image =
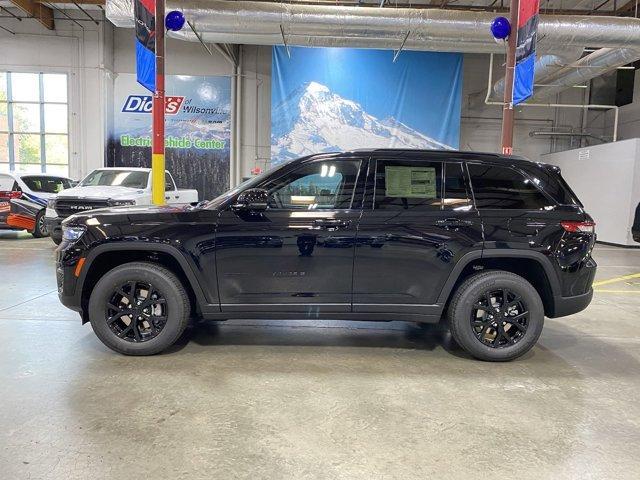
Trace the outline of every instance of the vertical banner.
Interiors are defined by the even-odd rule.
[[[535,53],[537,32],[539,16],[539,0],[520,0],[519,5],[518,25],[517,32],[516,63],[514,80],[513,101],[514,105],[520,104],[533,95],[535,66],[536,57]]]
[[[271,159],[274,164],[309,154],[370,148],[457,149],[459,142],[462,75],[462,54],[446,53],[402,51],[394,63],[394,52],[382,50],[335,48],[290,48],[290,58],[285,47],[274,47],[272,60]]]
[[[134,0],[134,6],[136,41],[136,63],[137,81],[143,86],[152,92],[155,92],[155,0]]]
[[[229,189],[229,175],[231,124],[231,82],[230,77],[169,75],[167,79],[165,106],[165,155],[166,169],[172,173],[179,188],[197,188],[201,200],[211,199]],[[114,167],[150,167],[152,136],[151,118],[152,96],[137,83],[134,74],[120,74],[115,78],[114,91],[114,116],[107,147],[107,165]]]

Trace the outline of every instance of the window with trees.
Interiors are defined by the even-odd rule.
[[[0,171],[12,171],[30,173],[52,173],[68,177],[69,149],[67,75],[58,73],[40,73],[0,72]]]

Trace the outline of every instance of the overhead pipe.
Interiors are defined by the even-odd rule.
[[[467,45],[482,46],[487,53],[496,51],[496,44],[488,31],[495,14],[488,12],[423,9],[362,7],[343,7],[328,5],[310,5],[266,2],[207,0],[175,1],[167,1],[168,7],[182,10],[206,42],[275,45],[282,45],[281,25],[286,35],[288,44],[298,46],[322,46],[324,38],[332,38],[333,46],[361,46],[364,39],[377,38],[379,43],[372,48],[397,49],[402,38],[409,30],[411,34],[404,49],[434,50],[446,42],[459,45],[457,51],[464,52]],[[635,18],[580,16],[540,15],[538,32],[538,46],[540,50],[550,50],[572,46],[619,47],[640,48],[640,20]],[[106,9],[107,18],[118,27],[134,27],[132,0],[107,0]],[[176,32],[178,37],[192,41],[198,41],[191,31]]]
[[[530,137],[572,137],[593,138],[605,143],[609,142],[607,139],[597,135],[591,133],[585,132],[575,132],[553,131],[531,131],[529,134]]]
[[[431,9],[356,7],[242,1],[200,0],[179,1],[168,0],[169,8],[182,10],[194,27],[195,32],[185,29],[170,35],[187,41],[213,43],[270,45],[329,47],[369,48],[397,50],[401,47],[405,50],[461,52],[466,53],[500,53],[502,49],[489,34],[489,25],[496,14],[489,12]],[[537,100],[640,58],[640,19],[624,17],[560,15],[540,15],[538,30],[537,47],[540,56],[537,66],[536,82],[554,85],[540,88],[536,94]],[[108,19],[118,27],[133,27],[133,0],[107,0],[105,11]],[[603,49],[575,62],[580,54],[579,49],[587,45]],[[493,88],[498,95],[505,87],[500,81]]]
[[[625,48],[601,48],[581,58],[571,61],[571,54],[575,55],[575,51],[564,55],[554,54],[542,55],[536,64],[535,79],[536,84],[543,83],[540,87],[534,89],[534,96],[532,101],[542,100],[576,85],[582,84],[607,72],[627,64],[632,63],[640,58],[640,50]],[[504,87],[504,78],[493,84],[493,91],[497,98],[502,94]]]
[[[571,86],[586,82],[618,67],[634,62],[640,58],[640,50],[628,48],[620,48],[616,49],[608,48],[602,48],[559,70],[545,79],[545,83],[551,84],[534,91],[533,101],[538,101],[560,92]]]
[[[560,49],[551,53],[543,53],[537,58],[534,71],[534,84],[547,83],[549,77],[564,67],[574,62],[579,59],[583,52],[583,47],[576,47],[572,48]],[[493,84],[493,93],[496,98],[502,98],[504,90],[504,77]]]

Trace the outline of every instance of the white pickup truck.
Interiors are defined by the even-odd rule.
[[[48,202],[45,217],[45,223],[54,243],[59,244],[62,239],[61,222],[67,217],[76,213],[99,208],[132,205],[152,205],[151,178],[151,168],[125,168],[115,167],[96,169],[88,175],[75,187],[64,190]],[[198,192],[193,189],[177,189],[174,179],[169,172],[165,170],[165,200],[167,204],[181,204],[198,202]]]

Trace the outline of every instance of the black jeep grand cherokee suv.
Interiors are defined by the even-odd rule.
[[[101,209],[70,217],[64,223],[64,239],[57,252],[57,276],[60,300],[78,312],[107,346],[123,354],[146,355],[159,352],[176,342],[192,316],[206,319],[253,318],[298,319],[402,320],[420,322],[448,320],[454,339],[476,358],[496,361],[514,359],[531,349],[541,333],[544,316],[559,317],[582,311],[590,302],[596,265],[590,255],[595,241],[594,223],[560,175],[557,167],[499,155],[446,151],[371,150],[316,155],[292,161],[247,182],[212,201],[199,206]]]

